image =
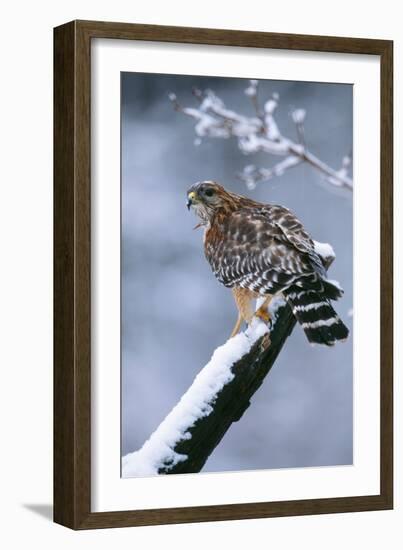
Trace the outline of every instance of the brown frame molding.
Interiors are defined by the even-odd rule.
[[[73,21],[54,29],[54,345],[54,521],[74,529],[83,529],[193,522],[391,509],[393,504],[393,232],[393,42],[384,40],[266,33],[258,32],[84,21]],[[381,59],[381,350],[381,487],[380,495],[274,502],[93,513],[90,506],[91,481],[90,350],[91,312],[90,273],[90,231],[91,209],[90,186],[90,59],[92,38],[104,38],[316,51],[378,55]]]

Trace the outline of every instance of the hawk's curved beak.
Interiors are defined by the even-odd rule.
[[[190,208],[195,201],[196,193],[194,192],[190,192],[188,195],[188,199],[186,205],[188,209],[189,211],[190,209]]]

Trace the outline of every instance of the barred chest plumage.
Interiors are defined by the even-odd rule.
[[[278,211],[270,212],[267,207],[264,211],[241,209],[219,219],[214,219],[205,234],[205,254],[214,274],[221,283],[230,288],[237,286],[262,294],[273,293],[278,291],[291,282],[294,277],[304,271],[304,264],[299,254],[290,254],[290,249],[278,238],[278,233],[272,217]],[[287,213],[283,208],[282,214]]]

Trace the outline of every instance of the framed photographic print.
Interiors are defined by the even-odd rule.
[[[392,41],[81,21],[74,21],[54,29],[55,104],[54,209],[54,521],[74,529],[98,528],[389,509],[393,507],[392,290]]]

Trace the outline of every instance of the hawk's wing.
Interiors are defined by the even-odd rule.
[[[298,250],[308,255],[310,264],[314,272],[326,278],[326,272],[323,263],[315,249],[313,241],[302,224],[291,211],[284,207],[276,205],[272,205],[261,209],[265,216],[274,223],[274,224],[283,234],[284,239],[294,246]]]
[[[269,205],[259,208],[247,208],[234,211],[219,227],[214,225],[206,232],[205,249],[206,256],[217,278],[227,287],[243,287],[262,294],[273,294],[288,286],[299,278],[314,275],[323,269],[319,258],[315,252],[313,243],[300,222],[290,211],[282,207]]]

